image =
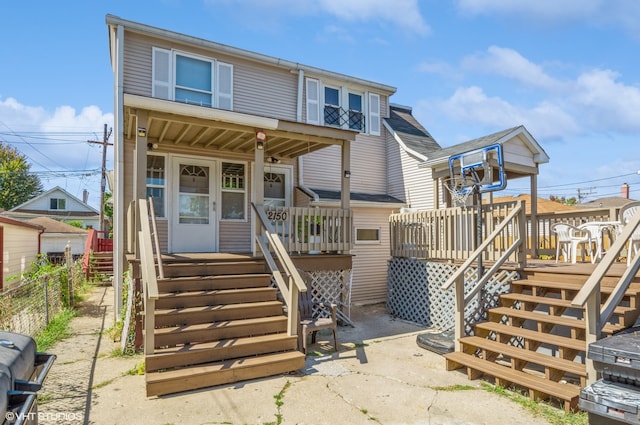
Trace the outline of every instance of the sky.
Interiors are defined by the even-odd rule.
[[[413,114],[443,148],[523,124],[551,158],[539,167],[538,188],[539,197],[559,196],[587,202],[605,197],[619,196],[622,183],[630,184],[630,198],[640,199],[640,1],[634,0],[161,0],[59,1],[29,0],[0,2],[0,58],[0,140],[20,150],[47,190],[58,185],[81,200],[85,189],[89,194],[88,203],[98,210],[103,146],[89,141],[103,141],[104,126],[112,130],[114,105],[113,82],[105,17],[108,13],[121,18],[396,87],[391,103],[413,107]],[[529,179],[515,179],[496,197],[529,192]],[[113,147],[107,147],[107,170],[112,169]]]

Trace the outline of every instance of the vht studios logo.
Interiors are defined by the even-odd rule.
[[[83,418],[82,413],[74,412],[40,412],[18,413],[9,411],[5,413],[5,419],[9,424],[14,423],[20,420],[24,422],[29,421],[29,422],[37,420],[40,421],[59,421],[82,420]]]

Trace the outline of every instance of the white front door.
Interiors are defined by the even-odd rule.
[[[171,252],[215,252],[217,248],[217,237],[216,233],[217,225],[215,202],[215,162],[183,157],[174,157],[172,162],[173,188],[172,217]]]

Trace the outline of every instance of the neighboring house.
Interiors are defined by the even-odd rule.
[[[3,215],[19,219],[26,220],[42,216],[61,221],[77,221],[81,222],[84,228],[92,228],[99,229],[99,212],[85,202],[75,197],[60,187],[57,186],[3,213]]]
[[[72,256],[76,257],[84,254],[85,246],[88,234],[87,230],[80,228],[46,217],[40,217],[28,220],[28,222],[41,226],[44,230],[41,237],[41,245],[40,252],[47,255],[48,257],[56,260],[63,257],[67,245],[70,246]]]
[[[2,255],[0,258],[0,290],[8,289],[16,285],[19,281],[21,275],[37,257],[40,252],[40,236],[43,231],[42,227],[38,225],[15,219],[4,216],[0,216],[0,252]]]

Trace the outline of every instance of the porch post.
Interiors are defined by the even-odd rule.
[[[537,174],[532,174],[530,179],[531,191],[530,189],[531,197],[531,212],[530,216],[531,222],[531,228],[530,232],[531,242],[531,258],[533,259],[537,258],[538,254],[538,230],[537,207]]]
[[[148,111],[138,111],[136,115],[137,117],[137,125],[136,134],[134,173],[133,192],[135,201],[146,198],[146,169],[148,136],[147,138]],[[140,218],[136,218],[134,223],[129,224],[134,227],[135,231],[133,234],[137,237],[140,227]],[[135,250],[136,258],[139,259],[139,249],[137,244],[132,244]],[[137,210],[135,216],[138,217]]]
[[[267,137],[264,131],[257,131],[255,140],[254,161],[253,192],[253,198],[256,205],[262,205],[264,201],[264,154],[266,147]],[[252,216],[252,221],[255,235],[259,236],[261,231],[257,217],[255,212],[251,208]],[[257,255],[257,248],[255,238],[252,238],[252,246],[253,256]]]

